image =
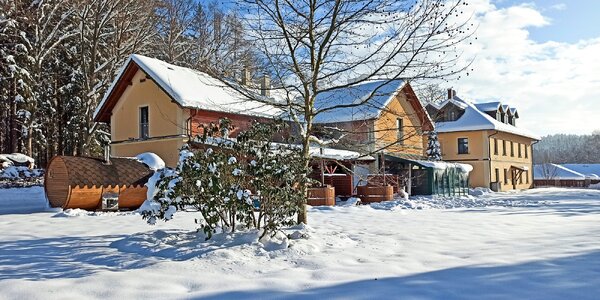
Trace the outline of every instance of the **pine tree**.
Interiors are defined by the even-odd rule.
[[[438,140],[437,132],[433,130],[429,132],[428,137],[428,146],[426,152],[428,156],[428,159],[432,161],[438,161],[442,160],[442,156],[440,146],[440,144]]]

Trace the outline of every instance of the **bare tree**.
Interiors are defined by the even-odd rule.
[[[93,113],[100,100],[124,59],[129,55],[147,46],[150,42],[153,35],[156,18],[154,11],[156,5],[155,1],[120,0],[86,0],[78,5],[76,20],[78,29],[78,34],[74,42],[78,45],[74,48],[79,59],[79,64],[77,71],[83,77],[79,82],[81,86],[79,97],[82,101],[81,106],[82,110],[79,122],[81,127],[78,148],[78,154],[89,154],[97,125],[93,121]]]
[[[283,98],[268,103],[285,109],[293,121],[298,124],[306,168],[310,163],[309,149],[311,142],[320,142],[314,135],[314,119],[321,114],[341,109],[369,104],[380,88],[393,80],[435,78],[452,75],[464,69],[457,65],[459,55],[454,46],[469,36],[470,25],[465,22],[455,22],[465,1],[427,0],[412,1],[380,0],[321,0],[291,1],[269,0],[246,0],[241,4],[247,26],[250,30],[253,44],[259,47],[274,79],[279,85]],[[353,103],[336,103],[332,101],[331,105],[315,107],[317,97],[376,79],[382,80],[367,97]],[[306,222],[306,210],[298,216],[298,222]],[[263,98],[255,97],[259,101],[268,101]]]

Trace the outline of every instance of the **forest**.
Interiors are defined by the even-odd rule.
[[[590,163],[600,163],[600,131],[596,130],[591,135],[559,134],[544,136],[540,142],[534,145],[533,159],[535,164],[546,163],[554,163],[558,164],[571,163],[579,163],[583,164]]]
[[[225,9],[217,2],[185,0],[0,0],[0,153],[22,152],[32,157],[42,166],[54,155],[97,155],[101,150],[101,142],[108,139],[108,129],[93,122],[93,112],[121,66],[130,54],[135,53],[151,56],[171,63],[225,76],[237,76],[245,66],[255,70],[261,68],[249,43],[245,38],[245,31],[234,9]]]

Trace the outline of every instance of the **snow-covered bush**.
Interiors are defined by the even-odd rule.
[[[298,211],[299,205],[304,199],[304,195],[300,192],[303,185],[307,184],[307,171],[303,166],[299,148],[286,143],[275,143],[271,142],[276,134],[285,128],[283,123],[264,124],[256,122],[247,131],[240,133],[236,140],[226,137],[232,128],[228,120],[224,119],[217,125],[212,124],[201,129],[202,135],[196,139],[203,150],[191,152],[187,146],[181,150],[177,169],[165,169],[155,174],[149,181],[149,198],[140,210],[144,218],[153,225],[158,219],[170,220],[175,212],[190,206],[198,210],[203,217],[198,222],[209,239],[216,230],[229,230],[233,232],[238,228],[254,228],[262,230],[262,236],[276,233],[280,228],[294,224],[294,217]]]

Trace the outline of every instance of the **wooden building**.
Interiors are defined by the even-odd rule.
[[[102,200],[115,200],[119,202],[109,205],[119,209],[137,209],[146,199],[146,193],[147,189],[144,185],[153,173],[147,165],[132,158],[111,158],[108,162],[102,159],[84,157],[62,156],[56,156],[49,163],[45,175],[44,188],[51,207],[90,209],[91,210],[107,208]]]

